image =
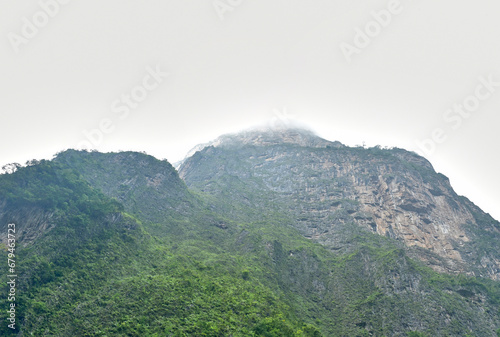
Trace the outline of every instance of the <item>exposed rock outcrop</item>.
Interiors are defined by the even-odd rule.
[[[228,190],[233,191],[231,198],[234,208],[240,202],[265,212],[266,204],[277,205],[293,219],[293,223],[303,235],[336,250],[349,248],[349,242],[345,242],[346,224],[355,224],[364,229],[401,242],[412,249],[412,253],[438,271],[486,276],[496,280],[500,280],[500,257],[494,247],[480,249],[488,236],[500,237],[499,223],[487,215],[467,200],[454,192],[447,177],[435,172],[431,164],[425,159],[413,153],[401,149],[361,148],[349,148],[337,142],[332,142],[319,138],[309,131],[293,129],[283,130],[252,131],[221,137],[186,160],[178,171],[188,186],[216,195]],[[234,188],[237,184],[246,186],[243,190]]]

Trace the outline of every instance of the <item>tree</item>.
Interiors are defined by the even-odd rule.
[[[9,163],[11,164],[7,164],[2,167],[2,172],[7,174],[11,174],[17,171],[22,165],[18,163]]]

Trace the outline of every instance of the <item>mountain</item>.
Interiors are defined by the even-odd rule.
[[[466,198],[457,195],[444,175],[436,173],[429,162],[415,154],[401,149],[361,148],[349,148],[337,142],[329,142],[316,136],[309,131],[297,129],[251,131],[240,134],[223,136],[184,162],[179,171],[188,186],[221,198],[221,208],[230,213],[241,205],[247,205],[256,211],[251,218],[264,212],[269,204],[275,204],[279,212],[292,215],[291,225],[298,229],[304,236],[335,250],[348,250],[350,246],[343,235],[346,226],[352,224],[361,229],[391,238],[411,248],[410,253],[422,260],[437,271],[481,276],[500,280],[500,254],[497,249],[500,236],[500,223],[483,212]],[[226,193],[232,193],[230,198],[223,198]],[[259,196],[251,201],[248,196]]]
[[[498,242],[500,224],[463,197],[456,195],[446,177],[434,171],[429,161],[403,149],[355,148],[322,139],[310,131],[296,128],[253,130],[221,137],[211,143],[199,145],[176,169],[168,162],[137,152],[105,153],[67,150],[50,161],[33,162],[0,176],[0,259],[8,261],[8,224],[16,224],[16,330],[0,325],[1,335],[68,336],[496,336],[500,334],[500,296]],[[8,308],[10,301],[2,295],[0,308]],[[1,293],[9,294],[9,285],[2,281]],[[8,276],[7,263],[2,263],[0,273]],[[7,311],[2,309],[0,319],[6,323]]]

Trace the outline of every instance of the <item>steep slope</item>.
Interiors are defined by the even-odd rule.
[[[11,300],[6,296],[0,297],[0,308],[8,308],[11,303],[16,304],[16,330],[11,330],[5,323],[0,326],[0,335],[69,336],[152,336],[228,335],[241,336],[262,335],[275,330],[280,332],[279,336],[315,336],[319,332],[314,327],[303,323],[279,297],[277,293],[256,279],[245,276],[241,258],[223,253],[222,248],[207,243],[203,236],[216,234],[202,229],[200,225],[184,221],[182,230],[174,230],[182,222],[178,220],[159,231],[163,236],[152,236],[134,215],[126,213],[123,205],[105,195],[82,178],[76,170],[57,162],[42,161],[20,169],[14,174],[0,175],[1,233],[7,233],[8,224],[15,223],[17,232],[15,256],[17,277],[15,300]],[[182,182],[175,176],[163,184],[158,195],[150,195],[153,203],[160,195],[165,204],[160,207],[161,212],[186,212],[177,202],[164,198],[165,194],[191,198]],[[7,263],[2,263],[0,271],[4,277],[0,291],[4,294],[9,294]],[[81,158],[74,158],[79,168],[90,174],[92,164],[84,165],[86,153],[80,153]],[[155,218],[159,213],[151,208],[144,208],[137,213],[145,219]],[[7,262],[9,242],[4,236],[0,258]],[[134,165],[127,165],[140,182],[147,178],[148,172],[139,173],[134,171]],[[1,309],[0,319],[6,323],[7,310]],[[109,191],[116,191],[108,181],[96,179],[109,186]],[[149,229],[155,229],[154,222],[149,222]],[[130,208],[135,209],[138,203],[131,203]],[[111,154],[104,161],[114,160]],[[91,176],[96,177],[98,166]],[[196,215],[197,219],[209,216]]]
[[[1,232],[6,232],[7,224],[14,221],[21,230],[16,258],[19,266],[17,335],[54,336],[445,336],[496,336],[500,325],[500,284],[489,279],[437,273],[409,255],[446,259],[423,248],[407,248],[403,239],[378,233],[356,218],[358,204],[351,199],[341,199],[338,205],[351,211],[326,234],[328,241],[313,237],[315,223],[322,221],[316,210],[324,206],[312,195],[305,194],[298,180],[271,164],[300,148],[299,157],[311,152],[350,150],[343,145],[322,140],[310,133],[297,130],[288,134],[245,134],[240,142],[235,141],[239,136],[224,137],[217,147],[208,146],[185,162],[193,180],[205,189],[188,188],[169,163],[141,153],[91,153],[71,150],[60,154],[51,162],[34,163],[12,174],[0,175]],[[307,191],[319,192],[316,171],[310,168],[298,176],[307,182]],[[256,176],[252,161],[256,158],[264,159],[260,173]],[[495,244],[493,237],[476,249],[477,254]],[[292,156],[287,161],[299,167],[304,164]],[[253,156],[246,165],[242,156],[249,151]],[[7,275],[7,264],[0,264],[0,273]],[[0,307],[7,307],[8,299],[0,297]],[[483,213],[469,205],[475,218]],[[7,335],[12,332],[4,325],[0,333]],[[0,259],[7,260],[7,252],[0,250]],[[1,293],[9,292],[5,282]],[[272,151],[273,157],[266,157],[266,151]]]
[[[184,161],[179,171],[188,186],[220,198],[219,209],[245,220],[265,216],[272,212],[289,214],[291,224],[305,236],[334,250],[348,251],[350,247],[347,225],[356,224],[359,228],[388,237],[412,247],[411,254],[418,257],[436,270],[482,276],[500,280],[500,254],[497,249],[500,236],[500,224],[469,201],[455,193],[446,177],[435,172],[429,162],[423,158],[401,149],[359,148],[349,148],[337,142],[329,142],[313,135],[310,131],[281,129],[277,130],[253,131],[222,137]],[[253,211],[245,216],[240,211],[242,204]]]

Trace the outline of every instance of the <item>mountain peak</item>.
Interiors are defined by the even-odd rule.
[[[223,135],[210,142],[197,145],[187,153],[185,159],[174,164],[176,168],[180,167],[183,161],[191,156],[195,153],[202,150],[207,147],[211,146],[216,147],[227,147],[247,145],[266,146],[284,144],[293,144],[304,147],[325,148],[328,146],[338,148],[346,146],[337,141],[333,142],[324,139],[315,134],[312,130],[303,127],[291,126],[283,123],[278,125],[259,127],[245,130],[240,132]]]
[[[304,128],[288,127],[267,127],[265,128],[260,128],[252,129],[232,134],[228,134],[221,136],[211,143],[210,145],[215,147],[222,146],[222,147],[236,145],[253,145],[262,146],[284,144],[293,144],[305,147],[326,147],[329,145],[339,147],[343,145],[338,142],[331,142],[321,138],[312,131]]]

